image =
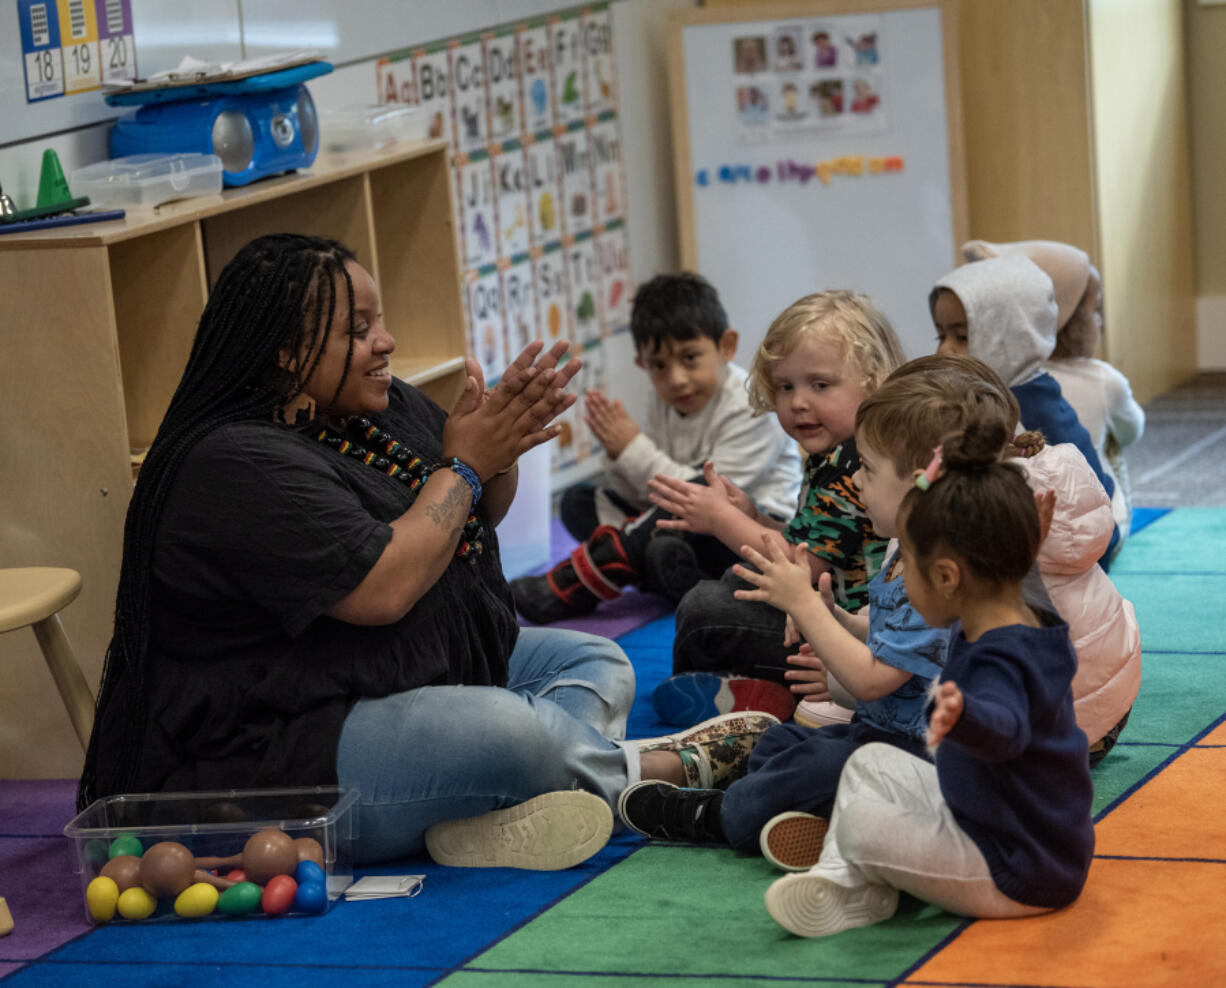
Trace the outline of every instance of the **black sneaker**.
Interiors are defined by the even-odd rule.
[[[1115,745],[1121,732],[1127,724],[1132,708],[1130,708],[1119,721],[1102,738],[1090,745],[1089,750],[1089,763],[1091,768],[1097,767]]]
[[[643,556],[643,589],[664,597],[675,605],[699,582],[708,577],[699,565],[695,551],[684,539],[671,535],[655,537],[648,542]]]
[[[645,837],[657,840],[709,844],[728,844],[719,816],[723,794],[722,790],[681,788],[658,780],[645,780],[627,788],[621,793],[618,803],[618,813],[626,826]]]
[[[548,575],[519,577],[509,582],[516,608],[521,615],[535,624],[543,625],[592,613],[597,609],[598,599],[577,582],[570,587],[568,593],[557,593]]]

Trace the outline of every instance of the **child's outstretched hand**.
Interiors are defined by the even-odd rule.
[[[704,479],[709,487],[722,486],[730,503],[739,511],[754,520],[758,520],[758,512],[756,504],[750,496],[723,475],[718,473],[712,461],[708,460],[704,463],[703,472]]]
[[[798,668],[789,670],[785,673],[785,678],[792,681],[788,688],[795,694],[817,701],[827,701],[833,699],[829,690],[826,669],[823,662],[816,655],[808,643],[803,643],[797,653],[787,657],[787,663]]]
[[[781,610],[793,613],[810,604],[814,593],[806,543],[779,546],[780,538],[777,534],[762,533],[763,552],[758,551],[749,546],[742,546],[740,552],[759,572],[751,570],[740,564],[734,566],[733,571],[756,588],[752,590],[736,589],[734,596],[741,600],[764,601]]]
[[[620,400],[610,401],[600,390],[590,389],[585,392],[585,421],[610,458],[615,460],[639,433],[639,428],[634,420],[625,410]]]
[[[957,723],[963,711],[964,701],[962,692],[952,680],[939,683],[934,695],[934,706],[930,717],[926,740],[929,749],[935,749],[948,734]]]
[[[714,534],[722,517],[736,508],[727,489],[709,461],[704,467],[705,485],[659,474],[648,481],[649,499],[656,506],[672,514],[673,519],[661,519],[656,523],[659,528],[703,534]],[[742,493],[734,485],[730,485],[738,493]]]

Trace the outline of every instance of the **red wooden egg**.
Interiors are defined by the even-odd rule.
[[[265,887],[261,897],[261,906],[264,912],[269,915],[277,915],[287,912],[292,904],[298,889],[297,882],[288,875],[277,875],[270,879]]]

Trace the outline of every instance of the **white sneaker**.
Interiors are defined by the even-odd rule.
[[[517,805],[471,818],[446,821],[430,826],[425,835],[427,849],[434,862],[451,867],[503,867],[546,871],[566,869],[585,861],[604,847],[612,833],[613,814],[607,803],[596,795],[579,790],[549,792]]]
[[[775,921],[795,935],[806,937],[823,937],[849,929],[875,924],[892,916],[897,910],[899,894],[896,889],[880,885],[865,885],[847,888],[817,874],[808,873],[786,875],[772,883],[765,895],[766,908]]]
[[[803,726],[811,728],[819,728],[831,725],[848,723],[855,712],[832,701],[817,701],[806,699],[798,703],[794,713],[794,720]]]

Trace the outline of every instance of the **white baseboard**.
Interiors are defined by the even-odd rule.
[[[1197,346],[1198,366],[1201,371],[1213,371],[1226,370],[1226,295],[1199,296],[1196,302]]]

